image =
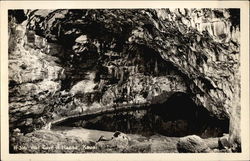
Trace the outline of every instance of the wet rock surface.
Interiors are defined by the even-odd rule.
[[[15,129],[19,128],[22,135],[17,137],[25,141],[16,140],[12,142],[12,151],[17,152],[13,147],[15,143],[27,144],[32,141],[27,136],[35,134],[34,143],[42,141],[42,134],[47,133],[43,143],[53,144],[48,137],[64,141],[69,138],[48,131],[37,131],[37,130],[59,124],[103,130],[114,131],[118,130],[124,133],[138,133],[144,127],[142,135],[149,140],[141,142],[133,138],[126,141],[119,138],[109,142],[114,150],[103,150],[107,143],[97,143],[100,151],[113,152],[117,150],[121,152],[178,152],[176,148],[177,140],[173,138],[170,148],[160,135],[151,143],[150,138],[159,134],[169,136],[182,136],[196,134],[203,138],[214,137],[221,137],[223,133],[230,133],[228,139],[230,145],[225,146],[233,147],[233,151],[239,152],[241,148],[240,130],[238,125],[240,121],[240,97],[239,50],[240,44],[239,33],[240,27],[235,18],[239,11],[231,9],[170,9],[102,10],[69,10],[59,9],[61,10],[41,10],[9,11],[9,117],[11,138],[16,138]],[[198,148],[193,148],[192,152],[206,152],[206,147],[200,139],[191,137]],[[209,146],[212,149],[219,149],[217,144],[213,140]],[[134,112],[130,109],[145,110],[145,106],[149,112]],[[86,152],[78,146],[79,150],[63,152]],[[101,124],[105,120],[110,123],[109,127]],[[184,140],[183,146],[191,144],[188,140]],[[72,145],[76,145],[77,139],[73,138]],[[137,122],[130,122],[128,118],[134,118]],[[116,118],[117,125],[111,123]],[[93,142],[83,143],[87,146]],[[219,144],[225,143],[222,138]],[[137,127],[133,130],[133,124]]]

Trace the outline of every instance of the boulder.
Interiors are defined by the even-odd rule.
[[[117,131],[117,132],[114,133],[113,138],[111,141],[111,144],[119,148],[125,149],[128,145],[129,143],[130,138],[125,134]]]
[[[202,153],[209,152],[210,149],[202,139],[198,136],[194,135],[189,135],[191,136],[187,136],[182,138],[181,137],[177,144],[177,146],[178,152],[183,153]]]
[[[230,148],[230,144],[228,140],[229,135],[227,134],[222,137],[220,138],[219,139],[218,141],[219,149],[229,149]]]
[[[97,146],[101,149],[105,148],[103,147],[114,149],[116,149],[120,151],[121,150],[123,150],[127,148],[129,144],[130,137],[129,137],[125,134],[121,132],[117,131],[113,134],[113,135],[111,139],[105,138],[107,139],[103,139],[102,136],[98,141]]]

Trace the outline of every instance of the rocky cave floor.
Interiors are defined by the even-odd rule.
[[[51,130],[39,130],[23,135],[17,130],[12,138],[11,142],[19,143],[17,144],[10,144],[14,146],[12,146],[9,152],[22,153],[121,153],[183,153],[227,153],[232,151],[228,148],[228,143],[227,141],[228,135],[221,137],[214,137],[202,139],[198,136],[194,135],[190,135],[185,137],[169,137],[161,135],[154,135],[147,137],[141,135],[135,134],[126,134],[119,132],[111,132],[98,130],[94,130],[82,128],[70,127],[56,127]]]

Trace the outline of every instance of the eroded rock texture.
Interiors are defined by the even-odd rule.
[[[177,148],[180,153],[197,153],[208,152],[209,150],[208,146],[206,144],[202,139],[197,136],[193,135],[189,136],[181,138],[177,144]]]
[[[190,128],[184,120],[193,117],[192,123],[196,122],[204,116],[218,122],[223,122],[222,126],[227,126],[230,118],[230,139],[236,150],[240,149],[240,132],[238,128],[240,119],[240,98],[239,49],[240,45],[238,16],[240,10],[228,9],[136,9],[64,10],[59,10],[35,10],[17,11],[24,13],[23,17],[17,16],[16,11],[9,11],[9,94],[10,130],[20,128],[22,132],[26,133],[43,127],[50,122],[55,122],[79,115],[83,115],[87,113],[95,114],[108,111],[116,112],[117,108],[127,109],[132,107],[156,109],[155,114],[172,121],[161,125],[166,128],[179,125],[185,128]],[[165,106],[174,106],[177,98],[187,103],[186,108],[184,104],[178,104],[178,110],[166,110]],[[196,133],[206,136],[209,132]],[[217,134],[228,131],[224,129]],[[141,115],[132,113],[139,118]],[[180,113],[176,111],[185,111]]]

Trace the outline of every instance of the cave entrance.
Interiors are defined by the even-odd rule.
[[[180,92],[176,92],[169,97],[168,100],[161,104],[153,105],[151,112],[157,119],[155,126],[156,131],[161,134],[169,136],[184,136],[194,134],[198,135],[205,138],[210,137],[214,137],[221,136],[225,133],[228,133],[229,129],[229,120],[220,120],[216,118],[211,116],[208,110],[203,107],[197,105],[191,98],[187,93]]]
[[[224,132],[228,134],[229,120],[219,120],[210,116],[208,111],[203,107],[197,106],[193,101],[188,94],[180,92],[176,92],[171,96],[163,103],[154,104],[149,106],[140,108],[140,110],[127,110],[116,112],[110,113],[103,115],[88,116],[88,118],[83,118],[79,120],[70,121],[61,123],[60,126],[66,126],[81,127],[89,129],[101,130],[106,131],[120,131],[125,133],[140,134],[145,136],[149,136],[157,134],[174,137],[179,137],[194,134],[198,135],[204,138],[222,136]]]

